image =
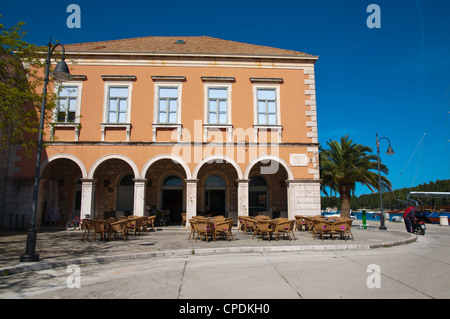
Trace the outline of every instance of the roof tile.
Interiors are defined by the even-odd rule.
[[[198,37],[192,36],[168,37],[150,36],[145,37],[116,40],[95,42],[72,44],[65,45],[66,51],[115,52],[169,53],[202,54],[239,54],[262,55],[297,56],[314,57],[311,55],[301,52],[239,42],[226,40],[205,36]]]

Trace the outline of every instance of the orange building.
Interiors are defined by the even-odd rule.
[[[76,215],[103,218],[130,214],[147,215],[152,208],[170,211],[170,222],[175,225],[181,221],[181,212],[187,212],[187,219],[194,215],[206,213],[226,215],[237,220],[237,216],[263,214],[293,218],[296,214],[313,215],[320,213],[320,186],[314,68],[318,57],[299,52],[205,37],[148,37],[111,41],[65,45],[66,55],[74,79],[54,89],[60,98],[51,125],[46,130],[46,145],[42,162],[37,224],[41,227],[49,223],[63,223]],[[9,153],[9,184],[7,188],[3,221],[4,227],[12,215],[22,213],[27,220],[32,194],[33,160],[22,157],[20,147]]]

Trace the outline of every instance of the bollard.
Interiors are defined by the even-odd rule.
[[[443,226],[448,226],[449,224],[448,217],[446,216],[439,216],[440,218],[440,225]]]
[[[367,229],[366,224],[366,211],[364,210],[363,209],[362,214],[363,228],[366,229]]]

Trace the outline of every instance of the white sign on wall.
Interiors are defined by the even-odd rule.
[[[290,154],[290,165],[293,166],[307,166],[307,155],[305,154]]]

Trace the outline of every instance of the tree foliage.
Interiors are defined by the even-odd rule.
[[[406,205],[403,201],[406,201],[408,194],[412,191],[435,192],[450,192],[450,179],[445,180],[438,180],[427,183],[421,184],[415,187],[397,189],[389,192],[385,192],[382,194],[383,198],[383,208],[385,211],[405,209]],[[350,205],[352,210],[359,210],[363,209],[378,210],[380,206],[380,200],[378,192],[371,194],[363,194],[359,196],[351,196]],[[321,204],[323,209],[335,207],[340,208],[340,199],[335,196],[321,196]]]
[[[39,114],[42,101],[42,94],[38,90],[42,90],[45,61],[42,54],[46,49],[27,42],[23,40],[26,32],[22,30],[24,23],[20,21],[17,25],[10,27],[6,27],[0,23],[0,144],[0,150],[6,150],[11,144],[16,144],[20,145],[29,153],[36,143],[35,133],[38,131],[39,121]],[[54,94],[48,94],[46,107],[48,111],[54,107]],[[52,112],[48,112],[47,120]]]
[[[360,183],[366,186],[372,191],[376,191],[378,187],[377,156],[371,154],[372,148],[363,145],[354,143],[347,135],[341,138],[340,142],[331,140],[327,142],[329,149],[320,149],[320,166],[322,182],[322,191],[327,194],[327,188],[332,192],[339,193],[340,197],[342,216],[350,216],[350,205],[351,195],[354,191],[356,187],[356,183]],[[382,189],[387,190],[391,190],[391,183],[385,176],[381,176],[382,185]],[[385,165],[380,163],[380,171],[388,175],[388,169]]]

